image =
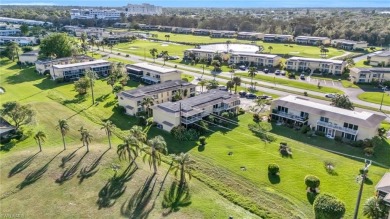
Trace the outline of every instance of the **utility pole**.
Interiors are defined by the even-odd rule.
[[[385,91],[387,90],[387,86],[386,86],[382,88],[383,90],[382,98],[379,110],[381,111],[381,110],[383,103]]]
[[[361,182],[359,183],[361,183],[358,195],[358,198],[356,203],[354,215],[353,219],[358,219],[358,215],[359,207],[363,190],[364,183],[366,179],[366,174],[367,176],[368,169],[372,162],[371,160],[366,160],[365,158],[365,165]]]

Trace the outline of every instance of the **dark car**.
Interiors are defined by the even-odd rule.
[[[272,99],[272,97],[267,95],[263,95],[265,94],[258,96],[257,95],[257,99],[270,99],[268,100]]]
[[[267,74],[268,72],[269,74],[269,69],[264,69],[263,72]]]
[[[286,74],[286,72],[284,71],[282,71],[280,72],[282,76],[285,76]]]
[[[239,94],[242,98],[243,97],[247,94],[246,91],[240,91]]]
[[[245,71],[246,70],[246,66],[245,65],[241,65],[240,67],[239,65],[239,69]]]
[[[300,77],[301,80],[305,80],[305,75],[303,74],[301,74]]]
[[[257,96],[256,95],[251,93],[247,93],[245,96],[246,98],[251,99],[255,99]]]
[[[280,75],[281,71],[280,73],[280,70],[276,70],[275,73],[275,75]]]

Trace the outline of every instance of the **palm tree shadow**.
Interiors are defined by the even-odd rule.
[[[123,203],[122,207],[121,208],[121,215],[129,218],[133,218],[146,219],[154,208],[154,201],[152,206],[148,209],[146,211],[146,207],[149,203],[151,201],[153,192],[155,187],[156,181],[156,179],[154,173],[151,177],[147,177],[143,186],[136,191],[130,199]],[[154,180],[153,184],[152,185],[153,178]]]
[[[57,156],[61,154],[64,150],[63,150],[56,155],[50,160],[44,166],[39,169],[28,174],[25,178],[17,187],[18,188],[21,190],[25,187],[34,183],[38,180],[45,174],[48,169],[49,165]]]
[[[11,169],[8,175],[9,178],[21,172],[27,168],[32,162],[39,153],[40,152],[38,152],[33,155],[30,156],[24,160],[20,162]]]
[[[118,198],[125,192],[126,188],[125,183],[131,180],[133,176],[137,169],[137,167],[133,167],[134,162],[131,162],[124,172],[121,175],[117,176],[117,172],[115,172],[114,176],[108,180],[108,181],[104,187],[99,191],[97,203],[98,205],[98,209],[105,208],[107,208],[113,206]]]
[[[76,150],[69,154],[65,156],[61,159],[61,165],[58,167],[64,168],[66,163],[73,159],[76,155],[76,153],[79,149],[83,148],[81,147],[77,148]]]
[[[163,202],[162,204],[163,208],[169,208],[169,211],[163,213],[163,216],[167,216],[173,212],[176,212],[180,210],[180,208],[185,207],[191,205],[191,197],[188,185],[184,185],[180,186],[175,180],[171,185],[169,190],[166,191],[163,198]]]
[[[103,157],[110,149],[108,149],[103,153],[89,165],[82,168],[81,168],[80,172],[78,176],[79,179],[80,177],[79,184],[80,184],[86,179],[91,177],[96,173],[97,173],[99,169],[96,168],[99,166],[100,162]]]
[[[62,174],[55,182],[61,185],[66,181],[67,181],[73,178],[77,171],[81,162],[88,153],[89,152],[85,152],[83,156],[72,166],[66,169]]]

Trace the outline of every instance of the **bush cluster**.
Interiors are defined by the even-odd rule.
[[[313,206],[315,214],[315,218],[318,219],[339,219],[343,218],[344,215],[346,210],[345,208],[345,204],[334,196],[327,194],[319,194],[314,201]]]
[[[179,140],[180,141],[193,141],[198,140],[199,136],[199,134],[196,130],[191,128],[187,129],[183,126],[180,125],[175,127],[171,130],[171,133],[175,139]]]
[[[268,167],[268,173],[272,175],[277,175],[279,172],[279,166],[276,164],[269,164]]]
[[[307,187],[313,192],[315,192],[315,189],[319,187],[320,185],[320,179],[317,177],[313,175],[307,175],[304,180]]]

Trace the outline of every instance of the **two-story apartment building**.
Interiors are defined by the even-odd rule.
[[[295,38],[295,40],[297,44],[314,45],[329,45],[330,43],[330,39],[327,37],[322,37],[304,36],[299,36]]]
[[[183,57],[184,59],[188,59],[192,56],[196,58],[197,57],[201,58],[208,60],[208,59],[212,59],[216,53],[214,50],[200,49],[188,49],[184,51],[184,55]]]
[[[105,60],[95,60],[93,61],[83,62],[67,64],[53,65],[53,70],[50,72],[53,79],[62,78],[64,78],[64,80],[74,80],[79,78],[85,75],[85,71],[90,70],[95,72],[100,76],[106,76],[110,73],[111,67],[111,62],[109,62]]]
[[[0,36],[17,36],[21,35],[21,33],[20,29],[11,29],[3,28],[5,29],[0,29]]]
[[[296,57],[292,57],[286,60],[286,67],[288,70],[301,71],[311,72],[313,71],[321,73],[329,73],[338,75],[342,74],[347,63],[346,62],[341,60],[320,59],[310,58]]]
[[[203,29],[194,29],[193,31],[193,35],[209,36],[211,32],[211,30]]]
[[[172,33],[187,34],[191,34],[193,33],[193,29],[191,28],[175,27],[172,28]]]
[[[27,46],[36,45],[37,43],[37,39],[34,37],[23,37],[5,36],[0,36],[0,45],[5,45],[9,43],[14,42],[21,46]]]
[[[375,66],[382,66],[380,67],[390,66],[390,51],[384,51],[384,52],[368,56],[367,59],[370,60],[370,65]]]
[[[377,192],[377,197],[380,198],[387,207],[388,211],[387,215],[388,217],[388,219],[390,219],[390,172],[386,172],[381,179],[377,184],[375,187],[375,188]]]
[[[351,50],[364,49],[368,47],[368,43],[365,41],[357,41],[341,39],[334,39],[332,40],[331,41],[331,45],[337,48],[339,48],[347,50]]]
[[[262,40],[264,39],[264,35],[263,33],[251,32],[238,32],[237,35],[237,39],[254,40]]]
[[[290,95],[273,101],[271,105],[272,113],[272,119],[276,121],[293,124],[301,126],[306,125],[317,131],[323,132],[329,138],[334,138],[338,136],[352,141],[361,140],[374,137],[378,134],[378,128],[380,127],[381,123],[386,117],[385,116],[368,112],[359,112],[335,107],[328,105],[313,102],[307,99],[302,98]]]
[[[134,115],[145,110],[143,106],[142,107],[142,102],[145,97],[151,97],[154,101],[154,105],[162,103],[171,101],[177,92],[181,92],[182,99],[195,96],[195,91],[196,85],[187,82],[182,80],[174,80],[172,81],[164,82],[160,84],[156,84],[135,89],[131,90],[123,91],[117,94],[118,98],[118,103],[126,109],[126,114]]]
[[[210,36],[213,38],[231,38],[235,37],[236,32],[234,31],[226,31],[212,30]]]
[[[229,61],[230,64],[244,64],[248,66],[264,66],[273,67],[278,65],[281,59],[281,57],[277,55],[265,54],[259,54],[239,53],[231,53]]]
[[[31,64],[35,63],[38,59],[39,53],[39,51],[35,50],[34,51],[26,52],[22,54],[19,55],[19,61],[24,64]]]
[[[53,60],[49,59],[43,60],[39,60],[35,62],[36,71],[41,74],[49,73],[52,74],[53,69],[53,65],[62,65],[75,63],[84,62],[94,61],[94,58],[87,56],[83,55],[79,55],[79,56],[66,57],[62,58],[54,59]]]
[[[359,68],[353,67],[355,68],[350,68],[350,77],[352,82],[359,83],[369,83],[375,81],[377,81],[381,83],[385,81],[389,81],[390,79],[390,68],[380,68],[376,67],[368,68]]]
[[[160,26],[159,29],[159,31],[166,32],[172,32],[172,31],[174,27],[170,26]]]
[[[168,81],[177,80],[181,80],[181,72],[176,69],[172,68],[158,66],[147,63],[137,63],[135,64],[127,65],[126,68],[128,74],[132,80],[138,81],[142,81],[143,83],[150,84],[156,84]]]
[[[200,95],[186,99],[175,102],[166,102],[153,106],[153,116],[154,122],[156,122],[158,127],[164,130],[169,131],[173,128],[181,124],[185,125],[189,125],[201,120],[205,117],[211,114],[219,114],[227,111],[236,113],[238,109],[240,104],[240,100],[238,95],[230,93],[226,91],[216,90],[209,90],[208,92],[200,94]]]
[[[266,42],[292,42],[294,39],[293,35],[289,35],[275,34],[264,34],[263,41]]]

